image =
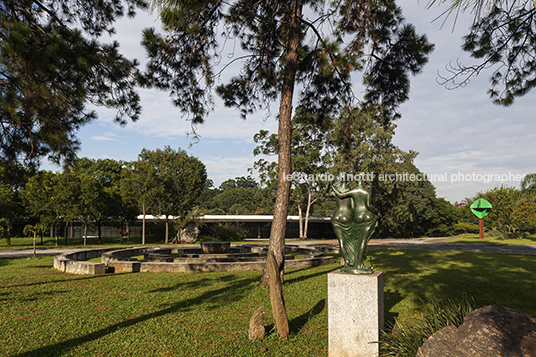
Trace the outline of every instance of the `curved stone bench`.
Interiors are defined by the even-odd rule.
[[[266,254],[268,250],[268,245],[257,245],[245,244],[232,246],[228,254],[204,254],[200,248],[195,246],[183,247],[139,247],[96,249],[60,255],[55,257],[54,267],[59,270],[79,274],[101,274],[105,272],[107,267],[109,272],[182,272],[239,271],[262,270],[265,265],[265,258],[258,254]],[[333,263],[335,257],[323,256],[323,252],[309,247],[287,245],[285,251],[306,254],[304,258],[300,259],[286,258],[285,263],[285,269],[310,267]],[[77,261],[74,259],[86,260],[101,256],[101,263],[95,263],[84,261]],[[178,254],[183,256],[169,261],[171,254]],[[144,255],[144,262],[130,257]],[[236,261],[221,261],[233,259]]]
[[[67,273],[78,274],[105,274],[105,264],[103,263],[89,262],[85,260],[100,257],[106,252],[111,250],[115,250],[118,248],[97,248],[95,249],[91,249],[73,252],[68,252],[54,257],[54,268]]]

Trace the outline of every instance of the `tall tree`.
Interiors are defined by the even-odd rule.
[[[82,181],[80,202],[85,204],[85,208],[84,215],[97,226],[99,244],[102,244],[102,227],[105,222],[113,222],[119,218],[122,204],[120,187],[121,183],[122,163],[111,159],[96,159],[81,158],[76,161],[73,167],[73,171]]]
[[[79,128],[96,118],[96,112],[87,108],[87,103],[117,109],[116,121],[123,125],[129,119],[136,120],[140,113],[139,97],[134,89],[135,81],[134,74],[137,64],[136,60],[128,60],[119,53],[118,42],[99,43],[102,33],[114,33],[113,23],[125,13],[132,17],[136,6],[144,7],[142,0],[63,0],[51,1],[29,0],[7,0],[0,3],[0,159],[11,161],[23,161],[29,166],[35,166],[41,158],[47,156],[55,163],[72,161],[79,146],[75,135]]]
[[[127,163],[121,179],[121,195],[124,197],[131,197],[136,203],[142,215],[142,245],[145,245],[146,237],[146,216],[150,207],[151,201],[151,195],[156,184],[155,179],[154,167],[148,162],[139,158],[137,161]]]
[[[370,106],[363,108],[346,108],[334,122],[333,131],[333,138],[334,166],[332,171],[334,175],[353,180],[360,176],[371,189],[372,193],[372,204],[380,211],[382,218],[379,223],[378,233],[383,235],[396,236],[406,236],[423,234],[426,230],[426,222],[432,218],[433,199],[435,198],[435,190],[433,186],[419,170],[415,167],[414,162],[417,153],[413,151],[405,152],[393,144],[392,140],[396,126],[386,116],[391,115],[381,106]]]
[[[10,244],[10,230],[14,221],[22,212],[20,198],[18,192],[14,190],[12,186],[8,184],[0,184],[0,238],[5,238],[8,244]]]
[[[58,236],[56,226],[62,219],[60,202],[57,190],[60,187],[57,184],[59,174],[48,171],[42,171],[29,178],[24,189],[20,192],[26,211],[30,217],[44,226],[54,229],[55,245],[58,245]]]
[[[499,230],[506,236],[512,230],[512,219],[511,215],[515,208],[519,196],[519,192],[516,188],[509,186],[501,185],[487,191],[478,193],[475,198],[483,198],[490,202],[493,207],[486,218],[494,222]]]
[[[331,132],[325,128],[319,128],[315,123],[316,116],[307,114],[298,109],[292,120],[293,129],[291,150],[292,156],[292,169],[293,173],[286,178],[291,182],[291,188],[290,199],[296,204],[299,220],[299,231],[300,239],[307,239],[309,217],[314,203],[323,197],[322,193],[326,182],[318,179],[322,174],[326,174],[331,166],[330,137]],[[265,129],[254,135],[254,140],[258,145],[254,150],[254,156],[263,155],[269,156],[278,154],[278,134],[270,134]],[[263,182],[269,186],[273,186],[277,179],[277,163],[262,158],[254,163],[254,167],[260,174]]]
[[[405,23],[400,10],[392,0],[368,1],[344,0],[332,2],[324,2],[317,0],[268,1],[246,0],[223,1],[219,0],[186,1],[166,0],[154,0],[153,4],[158,8],[167,36],[160,35],[153,29],[144,30],[143,42],[149,56],[147,71],[143,79],[143,84],[171,91],[176,106],[189,115],[193,125],[199,124],[212,109],[213,99],[211,90],[217,78],[231,63],[221,64],[224,43],[229,42],[241,50],[230,62],[242,61],[242,70],[227,83],[216,88],[226,105],[239,108],[243,117],[259,109],[268,109],[272,101],[279,100],[278,129],[278,169],[277,192],[269,248],[276,258],[277,269],[283,277],[286,221],[291,183],[285,178],[291,173],[291,122],[295,85],[300,84],[299,102],[310,111],[326,116],[355,99],[352,90],[352,73],[359,70],[364,71],[363,80],[366,87],[366,101],[381,102],[392,110],[409,96],[409,75],[418,73],[427,60],[427,55],[432,49],[426,38],[415,33],[414,27]],[[269,276],[266,268],[260,281],[267,285]],[[222,42],[218,41],[218,31],[223,35]]]
[[[536,173],[532,173],[525,175],[525,176],[521,182],[520,185],[521,194],[524,196],[529,197],[536,197]]]
[[[207,176],[205,165],[198,159],[189,155],[183,150],[179,149],[176,151],[167,145],[163,150],[159,149],[152,151],[143,149],[139,156],[140,159],[149,163],[153,168],[155,186],[153,186],[151,197],[153,201],[152,206],[154,213],[164,216],[166,227],[165,242],[169,242],[169,225],[170,221],[179,216],[183,217],[192,209],[205,186]]]
[[[450,75],[442,78],[446,86],[457,87],[466,86],[473,77],[488,69],[493,70],[490,79],[491,87],[488,92],[495,103],[506,106],[513,104],[516,97],[524,96],[536,86],[536,63],[534,59],[536,52],[536,3],[532,0],[511,1],[505,0],[490,1],[484,0],[472,0],[468,1],[456,0],[431,0],[427,6],[451,2],[444,14],[458,16],[461,12],[470,11],[474,16],[474,20],[469,32],[464,38],[462,49],[480,62],[469,66],[459,63],[449,68]]]
[[[269,191],[260,187],[258,183],[254,181],[252,176],[246,177],[238,177],[227,180],[221,183],[218,189],[213,189],[213,195],[209,203],[207,199],[200,208],[205,210],[205,214],[226,214],[231,215],[242,214],[249,215],[259,213],[271,213],[273,210],[273,201]],[[205,193],[205,197],[207,197],[209,193]]]

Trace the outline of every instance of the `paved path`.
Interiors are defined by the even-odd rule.
[[[412,239],[372,239],[369,243],[369,247],[380,248],[400,248],[442,250],[453,250],[479,252],[487,252],[513,254],[536,255],[536,245],[519,245],[497,246],[488,246],[481,244],[453,243],[444,242],[448,238],[416,238]],[[321,247],[332,248],[338,245],[337,240],[309,240],[305,241],[297,240],[287,240],[285,244],[294,245],[311,245]],[[33,253],[33,249],[5,249],[0,251],[0,258],[32,257]],[[49,249],[37,249],[35,253],[39,256],[56,255],[71,251],[86,250],[84,249],[75,249],[51,248]],[[248,240],[244,243],[253,243],[257,240]]]
[[[518,245],[496,246],[488,246],[483,244],[453,243],[446,242],[448,237],[440,238],[423,238],[401,239],[372,239],[369,243],[369,247],[380,248],[400,248],[442,250],[455,250],[462,251],[483,252],[530,255],[536,255],[536,245]],[[327,247],[339,244],[336,240],[330,240],[328,241],[304,241],[306,242],[295,241],[287,242],[287,244],[312,244],[321,247]]]

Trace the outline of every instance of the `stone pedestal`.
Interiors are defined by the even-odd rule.
[[[328,309],[329,357],[378,357],[380,336],[384,321],[383,284],[383,272],[376,272],[366,275],[345,274],[338,270],[328,274]]]

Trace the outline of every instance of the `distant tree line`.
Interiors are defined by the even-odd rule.
[[[101,242],[101,226],[109,225],[127,229],[138,217],[150,214],[160,216],[160,224],[165,227],[164,238],[167,243],[179,228],[201,214],[236,215],[273,214],[275,198],[275,186],[266,167],[274,165],[260,160],[255,167],[264,169],[261,181],[257,181],[250,176],[226,180],[217,187],[207,177],[204,164],[181,149],[166,148],[152,151],[144,149],[135,162],[124,162],[111,159],[78,159],[69,170],[58,173],[32,170],[17,164],[3,162],[0,168],[0,237],[10,240],[13,224],[24,222],[31,226],[26,230],[34,234],[52,230],[57,242],[60,228],[73,230],[73,222],[81,223],[86,237],[88,227],[96,227],[99,242]],[[509,237],[518,237],[536,231],[536,174],[528,174],[519,187],[500,186],[453,204],[442,198],[436,197],[433,185],[427,181],[381,181],[377,179],[367,182],[374,194],[373,203],[383,216],[376,236],[384,237],[448,236],[461,233],[478,233],[478,220],[471,212],[469,206],[479,197],[487,199],[494,207],[485,220],[485,226],[489,233]],[[324,181],[310,182],[297,180],[293,183],[292,204],[289,211],[291,215],[303,214],[305,205],[311,203],[307,210],[309,216],[330,216],[335,208],[335,202],[323,195]],[[403,172],[416,174],[420,172],[413,164],[414,153],[406,153],[396,159],[375,155],[370,165],[379,168],[377,172]],[[255,138],[266,145],[269,135],[262,132]],[[304,163],[297,172],[315,172]],[[385,161],[391,164],[391,170],[386,168]],[[373,162],[379,158],[385,163]]]
[[[479,229],[478,224],[478,220],[470,210],[470,205],[479,198],[483,198],[490,202],[493,207],[488,215],[484,219],[484,225],[488,234],[499,236],[503,238],[520,238],[529,234],[536,232],[536,173],[532,173],[526,175],[518,188],[510,186],[501,185],[489,190],[477,193],[475,196],[465,199],[460,203],[456,203],[458,215],[456,223],[452,230],[458,233],[477,233]]]
[[[207,178],[205,166],[201,161],[182,150],[175,151],[169,147],[152,151],[143,150],[135,162],[124,162],[111,159],[93,159],[81,158],[75,161],[69,170],[58,173],[47,171],[32,172],[20,165],[5,163],[0,167],[0,223],[2,236],[9,239],[13,223],[24,221],[35,227],[39,224],[41,231],[53,230],[58,245],[58,226],[72,227],[73,222],[82,222],[84,229],[84,243],[86,243],[88,225],[96,227],[98,232],[98,242],[102,243],[101,229],[103,225],[124,227],[127,232],[129,223],[135,221],[139,215],[151,214],[161,216],[166,228],[165,241],[169,240],[170,226],[174,224],[173,217],[186,216],[197,203],[198,198],[206,183]],[[145,221],[142,233],[142,243],[145,243]]]

